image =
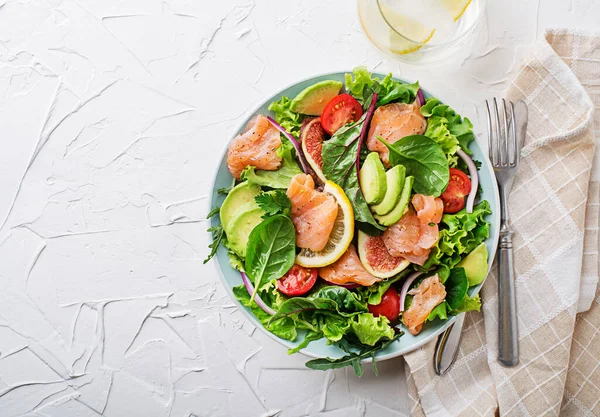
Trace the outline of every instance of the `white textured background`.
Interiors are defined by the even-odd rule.
[[[599,28],[600,4],[597,0],[489,0],[487,18],[473,52],[438,67],[410,68],[383,56],[367,42],[358,25],[354,0],[257,1],[162,0],[0,1],[0,416],[270,416],[403,416],[408,414],[402,359],[381,362],[379,379],[368,371],[360,380],[346,370],[323,372],[305,370],[302,355],[288,357],[285,350],[244,320],[221,286],[214,265],[202,265],[208,242],[205,217],[211,176],[225,145],[248,110],[274,91],[313,74],[362,66],[416,80],[471,118],[480,133],[481,100],[500,94],[524,53],[546,27]]]

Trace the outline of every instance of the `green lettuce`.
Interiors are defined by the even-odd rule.
[[[370,313],[363,313],[354,317],[351,323],[352,330],[362,344],[370,346],[373,346],[382,339],[392,339],[394,336],[394,330],[390,327],[388,319],[384,316],[375,317]]]
[[[392,74],[390,73],[381,80],[377,77],[373,77],[366,67],[356,67],[351,74],[345,74],[345,82],[346,90],[362,104],[365,106],[370,96],[375,92],[379,95],[377,102],[377,106],[384,105],[393,102],[411,103],[415,100],[419,87],[418,82],[411,84],[406,84],[392,79]]]
[[[421,114],[427,118],[428,126],[425,135],[436,141],[442,148],[447,156],[450,166],[456,166],[458,159],[455,152],[460,149],[470,155],[469,145],[474,139],[474,135],[472,131],[473,126],[468,118],[463,118],[450,107],[442,103],[437,98],[430,98],[421,109]]]
[[[299,139],[302,122],[305,116],[295,112],[290,109],[292,100],[284,95],[279,101],[273,102],[269,105],[268,110],[272,111],[275,115],[275,120],[292,135]]]
[[[472,297],[467,295],[462,302],[457,308],[452,310],[452,314],[457,314],[469,311],[479,311],[482,305],[481,300],[479,294]]]
[[[380,303],[383,295],[390,287],[394,283],[407,276],[410,271],[406,270],[393,277],[386,280],[381,281],[370,286],[361,286],[356,289],[356,292],[360,299],[367,303],[372,305],[376,305]]]
[[[302,172],[296,161],[295,155],[295,151],[291,143],[286,138],[277,151],[277,155],[282,158],[282,162],[280,168],[275,171],[257,170],[254,166],[249,166],[244,169],[241,174],[241,181],[248,180],[249,183],[277,189],[287,189],[293,177]]]
[[[489,202],[483,201],[474,207],[473,213],[469,214],[464,209],[455,214],[444,214],[440,226],[440,233],[438,242],[432,249],[429,257],[423,266],[421,270],[428,270],[441,264],[453,269],[461,260],[465,256],[473,250],[481,243],[486,240],[489,236],[490,223],[484,219],[491,213]]]

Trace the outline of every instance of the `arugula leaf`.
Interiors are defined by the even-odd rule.
[[[261,218],[265,219],[276,214],[282,214],[286,216],[289,216],[292,206],[291,202],[286,193],[280,190],[273,190],[275,191],[263,192],[255,196],[255,200],[258,205],[265,213]]]
[[[441,147],[434,140],[422,135],[413,135],[405,137],[401,140],[394,143],[390,144],[378,135],[378,139],[388,147],[389,151],[389,159],[392,166],[399,165],[403,165],[406,169],[406,175],[415,177],[413,189],[418,193],[438,197],[446,188],[449,181],[449,166],[445,155]]]
[[[206,219],[209,219],[216,215],[220,212],[220,208],[218,205],[211,210],[209,212],[206,216]]]
[[[459,307],[467,294],[468,286],[468,280],[464,268],[455,268],[450,271],[450,275],[444,285],[446,289],[446,296],[445,300],[451,309],[455,309]]]
[[[327,179],[333,181],[341,187],[352,204],[356,221],[360,229],[368,233],[373,234],[373,229],[382,231],[386,229],[377,223],[372,214],[360,189],[356,167],[356,160],[361,132],[367,113],[356,122],[345,126],[341,128],[328,140],[323,143],[323,148],[322,152],[323,160],[323,172]],[[370,226],[370,228],[362,228],[361,223]]]
[[[254,228],[250,234],[247,245],[245,265],[246,272],[253,282],[256,289],[260,289],[263,284],[268,283],[283,276],[294,264],[296,254],[295,239],[295,230],[292,222],[290,218],[283,215],[276,215],[264,220]]]
[[[211,250],[208,256],[203,262],[204,265],[211,260],[217,253],[218,249],[222,242],[226,241],[226,236],[223,228],[221,224],[213,227],[209,227],[207,231],[212,233],[212,237],[213,241],[209,246]]]
[[[290,108],[292,100],[284,95],[279,101],[273,102],[269,105],[268,110],[272,111],[275,115],[275,120],[291,134],[295,137],[299,139],[301,125],[304,118],[304,116],[291,110]]]
[[[277,150],[277,155],[282,158],[281,165],[277,171],[257,170],[254,166],[249,166],[244,169],[241,174],[241,180],[247,180],[251,184],[278,189],[287,189],[293,177],[302,172],[295,158],[295,150],[289,140],[282,138],[282,144]]]
[[[377,373],[375,359],[376,352],[385,348],[399,338],[403,333],[401,332],[394,335],[392,339],[381,341],[372,347],[368,347],[364,348],[358,352],[351,352],[347,355],[338,359],[326,358],[313,359],[307,362],[306,366],[311,369],[320,370],[325,370],[342,368],[348,366],[352,366],[357,376],[363,376],[363,368],[361,362],[362,359],[373,358],[373,368],[376,375]],[[350,351],[345,349],[347,353]]]
[[[377,77],[373,77],[366,67],[356,67],[351,74],[345,74],[345,86],[348,92],[362,104],[365,105],[373,92],[378,93],[377,107],[392,102],[413,103],[419,88],[419,83],[407,84],[392,79],[392,75],[390,72],[382,81]]]
[[[230,193],[231,191],[235,186],[235,181],[236,183],[235,177],[232,181],[231,185],[228,187],[221,188],[217,189],[217,194],[226,195]]]

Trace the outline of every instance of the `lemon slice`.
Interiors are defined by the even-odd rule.
[[[318,252],[311,251],[310,249],[302,249],[296,258],[296,263],[301,266],[309,268],[322,267],[332,264],[340,258],[347,250],[354,236],[354,215],[352,206],[344,192],[338,185],[330,181],[327,181],[324,188],[324,192],[334,197],[339,205],[338,213],[328,242],[324,249]]]
[[[425,44],[429,42],[435,33],[436,29],[427,27],[420,22],[389,7],[381,4],[381,13],[389,25],[396,30],[390,29],[390,51],[396,54],[402,55],[417,51]]]
[[[442,0],[443,5],[448,11],[453,18],[455,23],[464,13],[470,4],[471,4],[472,0]]]

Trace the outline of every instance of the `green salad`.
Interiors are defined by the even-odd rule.
[[[376,357],[376,353],[400,338],[418,334],[434,320],[445,320],[458,313],[481,309],[481,300],[473,291],[488,275],[488,255],[485,244],[489,234],[490,203],[479,198],[478,162],[472,160],[469,146],[474,138],[471,122],[435,98],[425,98],[418,83],[409,84],[394,80],[390,74],[380,80],[361,66],[345,76],[345,82],[323,80],[304,89],[294,97],[281,97],[269,105],[269,114],[257,114],[228,146],[227,164],[232,177],[231,186],[217,191],[226,196],[221,206],[212,210],[208,217],[219,216],[221,224],[208,230],[214,235],[208,262],[222,246],[229,256],[231,267],[241,272],[240,284],[232,289],[239,303],[250,309],[266,330],[281,338],[298,344],[289,353],[297,352],[316,340],[324,339],[346,351],[345,357],[308,360],[307,367],[322,370],[350,366],[361,376],[361,359]]]

